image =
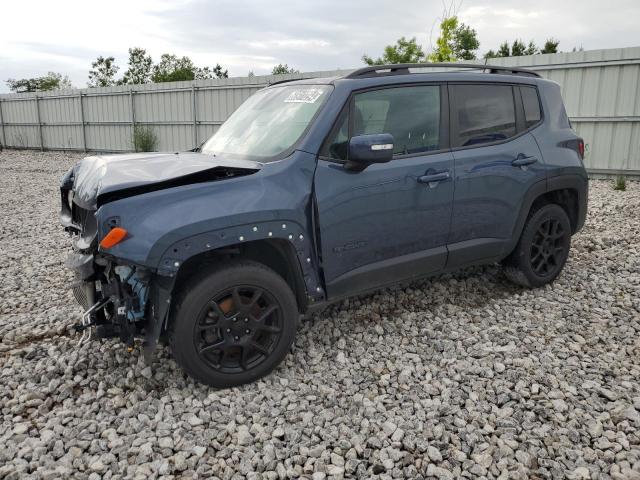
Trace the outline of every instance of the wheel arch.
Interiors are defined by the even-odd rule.
[[[521,207],[511,240],[503,253],[505,257],[513,251],[522,233],[527,219],[531,213],[541,206],[550,203],[558,204],[566,211],[571,223],[572,234],[578,233],[583,226],[586,218],[588,190],[588,180],[586,175],[571,174],[552,177],[545,181],[536,182],[527,192]]]
[[[176,274],[174,289],[174,294],[178,295],[194,281],[206,275],[212,267],[218,265],[222,262],[231,262],[243,260],[250,260],[261,264],[274,271],[284,279],[295,295],[299,311],[303,313],[306,309],[310,301],[305,282],[305,276],[296,249],[290,241],[276,238],[269,238],[236,243],[200,252],[187,258],[180,266]]]

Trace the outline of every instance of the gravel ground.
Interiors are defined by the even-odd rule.
[[[294,351],[274,374],[251,385],[220,392],[205,388],[184,377],[165,349],[160,349],[152,369],[145,366],[138,350],[130,354],[117,341],[93,341],[77,350],[77,335],[69,329],[81,313],[67,287],[70,277],[63,265],[70,243],[57,223],[59,177],[80,156],[67,154],[4,151],[0,159],[0,478],[112,478],[201,477],[274,479],[344,477],[375,478],[640,478],[640,183],[629,182],[627,192],[613,191],[610,181],[592,181],[589,218],[583,232],[574,237],[572,253],[562,276],[551,286],[531,291],[510,286],[496,267],[478,268],[349,301],[328,309],[301,326]]]

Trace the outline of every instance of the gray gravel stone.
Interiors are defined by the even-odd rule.
[[[630,181],[626,192],[613,191],[610,180],[590,182],[590,212],[584,230],[573,238],[567,268],[553,284],[533,291],[510,286],[496,266],[475,268],[348,300],[325,309],[300,326],[294,353],[270,376],[241,388],[215,392],[184,377],[165,347],[160,347],[151,369],[143,363],[139,347],[129,354],[117,341],[93,341],[79,348],[71,327],[82,315],[68,288],[72,278],[63,266],[70,242],[58,224],[58,179],[80,155],[5,150],[0,156],[0,412],[0,478],[210,478],[231,479],[340,478],[559,478],[640,479],[640,222],[640,183]]]

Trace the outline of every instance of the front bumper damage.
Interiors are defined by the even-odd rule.
[[[60,221],[65,230],[72,235],[74,252],[67,257],[66,266],[75,273],[72,288],[75,298],[84,310],[81,321],[74,326],[77,331],[82,332],[81,343],[87,341],[94,329],[100,338],[119,337],[129,348],[133,348],[135,339],[142,336],[145,358],[149,362],[162,332],[166,328],[172,289],[176,278],[158,275],[151,270],[102,253],[98,248],[97,236],[98,227],[95,206],[79,197],[75,197],[74,186],[76,167],[72,167],[63,177],[60,185],[61,199]]]
[[[142,337],[145,360],[150,361],[162,332],[166,327],[174,279],[157,275],[142,267],[120,263],[117,259],[109,258],[100,254],[75,252],[69,255],[66,264],[76,275],[72,288],[75,298],[84,310],[81,322],[73,327],[82,334],[80,344],[91,338],[91,332],[94,328],[99,338],[118,337],[131,350],[134,346],[135,338]]]

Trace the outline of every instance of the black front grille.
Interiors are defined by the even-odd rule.
[[[94,210],[85,209],[72,200],[71,201],[71,218],[73,224],[80,228],[79,236],[75,244],[78,250],[83,251],[94,251],[97,247],[96,242],[97,224]]]
[[[93,212],[83,208],[79,206],[73,201],[71,206],[72,214],[72,219],[73,223],[81,227],[84,232],[88,217],[93,218]]]

